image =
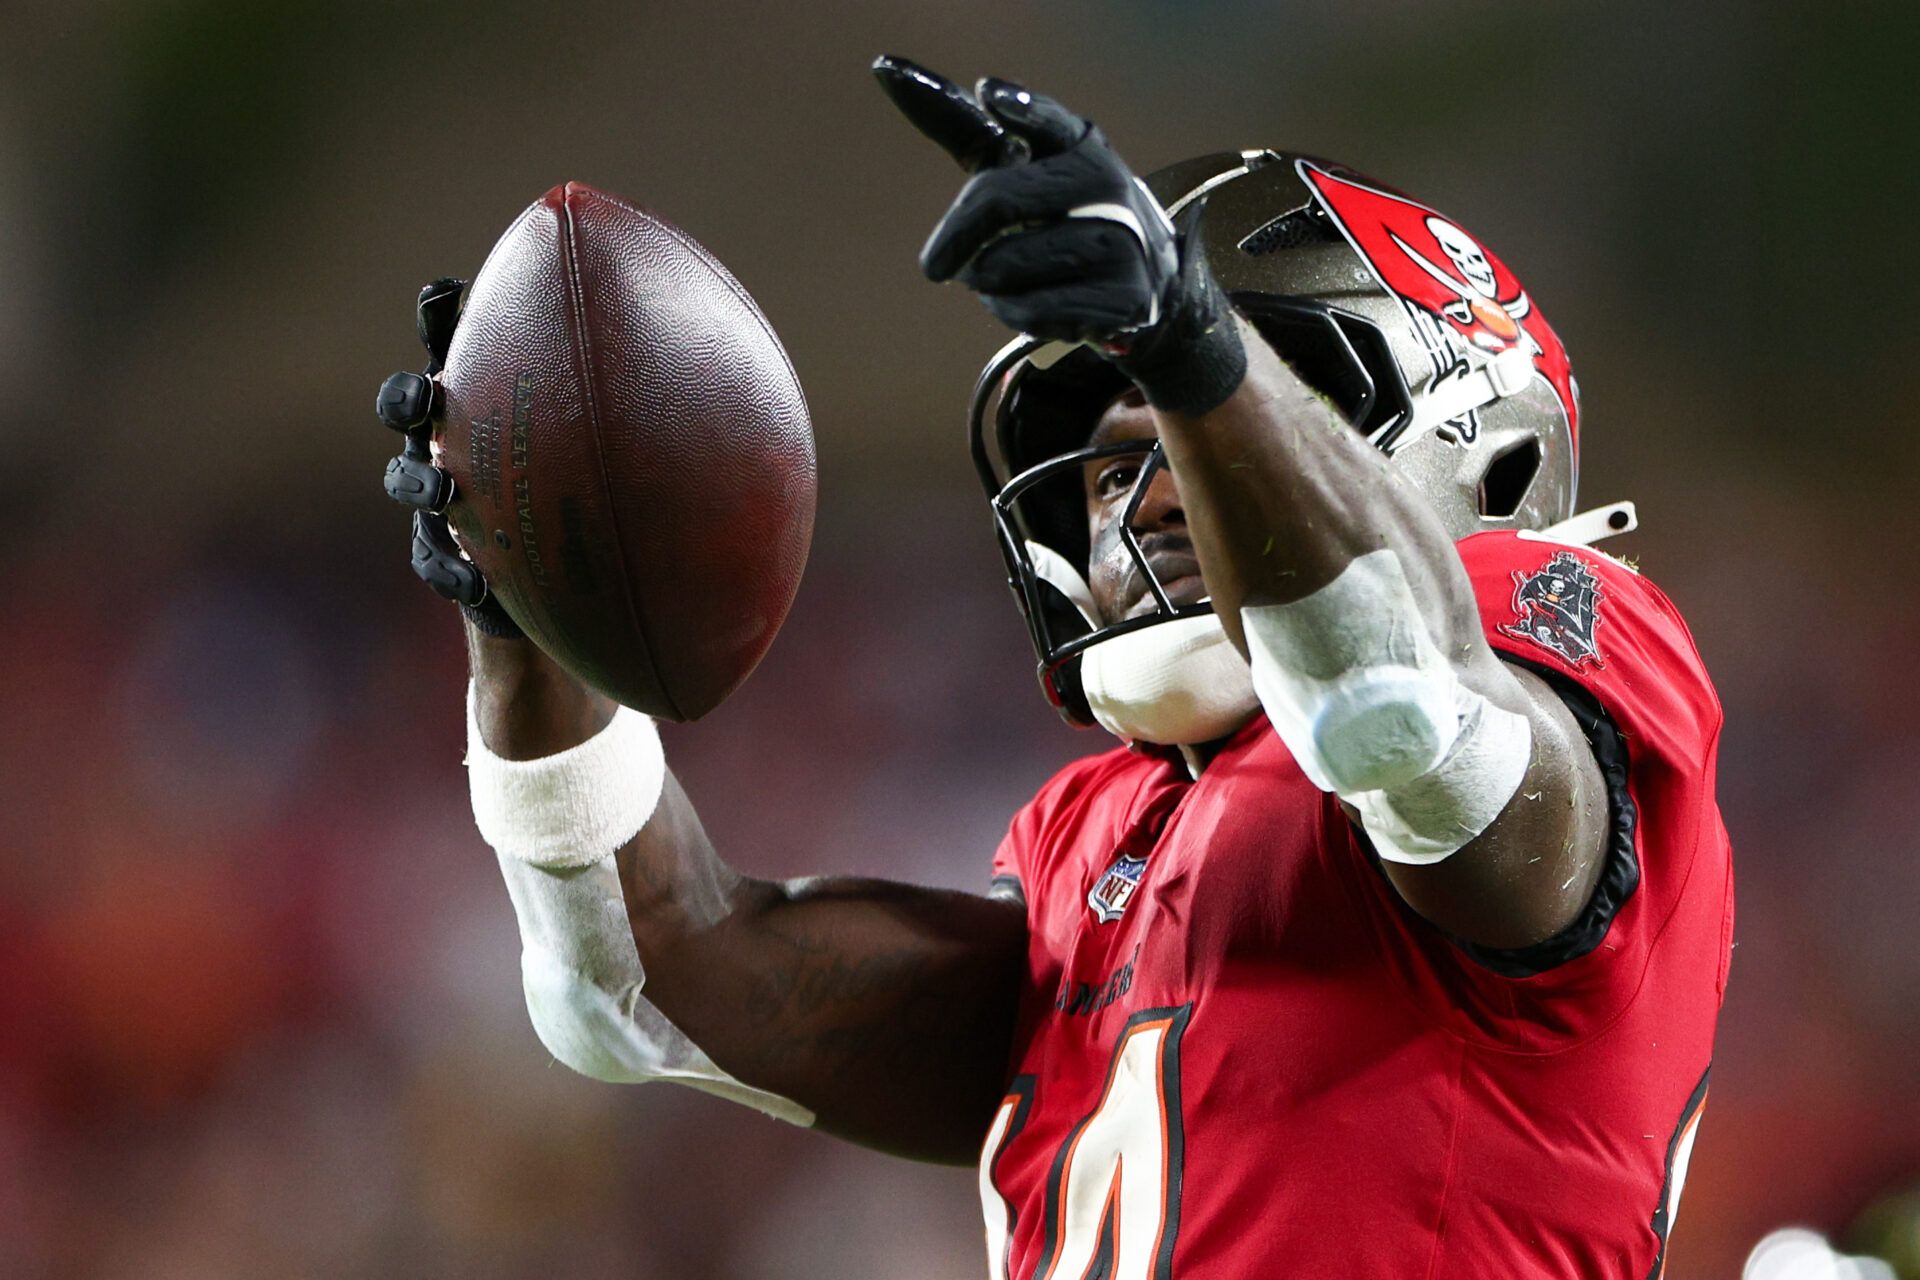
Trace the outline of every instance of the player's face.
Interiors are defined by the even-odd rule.
[[[1095,459],[1082,468],[1092,548],[1087,578],[1103,620],[1110,623],[1152,611],[1156,603],[1120,536],[1123,516],[1147,456],[1142,453]],[[1158,468],[1134,517],[1134,527],[1149,565],[1176,607],[1195,603],[1207,594],[1190,539],[1178,489],[1168,468]],[[1106,408],[1089,442],[1093,445],[1157,438],[1157,427],[1141,393],[1130,389]]]

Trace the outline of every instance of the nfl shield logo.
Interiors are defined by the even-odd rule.
[[[1137,889],[1146,868],[1146,859],[1129,857],[1123,854],[1119,856],[1100,878],[1088,895],[1088,904],[1100,923],[1109,923],[1120,918]]]

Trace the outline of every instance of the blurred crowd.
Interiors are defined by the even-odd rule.
[[[895,1163],[677,1089],[599,1086],[550,1063],[524,1020],[511,908],[465,806],[458,620],[406,572],[403,516],[377,493],[388,440],[369,411],[380,376],[416,361],[407,308],[419,281],[473,265],[521,204],[572,176],[651,202],[703,237],[765,303],[812,395],[822,454],[821,529],[796,611],[760,672],[707,722],[666,731],[669,755],[724,853],[755,875],[850,871],[977,888],[1008,816],[1060,762],[1106,742],[1062,727],[1042,702],[957,432],[968,381],[999,335],[968,301],[919,282],[911,255],[953,185],[863,82],[863,60],[891,45],[953,72],[1025,75],[1093,114],[1140,164],[1267,139],[1352,158],[1452,211],[1516,267],[1568,343],[1586,395],[1585,502],[1638,499],[1644,530],[1613,545],[1668,590],[1690,622],[1727,706],[1720,795],[1737,854],[1737,944],[1706,1119],[1673,1240],[1671,1280],[1732,1280],[1763,1236],[1790,1223],[1837,1233],[1879,1194],[1920,1178],[1920,813],[1918,599],[1909,587],[1916,460],[1910,271],[1882,259],[1911,210],[1912,177],[1890,171],[1912,109],[1913,16],[1898,5],[1851,22],[1786,3],[1673,13],[1649,0],[1598,18],[1460,0],[1413,19],[1372,3],[1279,16],[1254,3],[1199,5],[1170,33],[1163,5],[955,6],[903,16],[872,0],[839,12],[633,12],[610,3],[525,12],[513,5],[101,0],[20,19],[0,100],[0,513],[0,1277],[522,1276],[942,1280],[983,1270],[973,1174]],[[751,22],[767,39],[739,48],[715,33]]]
[[[981,1258],[970,1176],[899,1165],[666,1086],[630,1091],[587,1082],[550,1063],[526,1024],[518,992],[516,929],[496,871],[466,812],[458,709],[462,675],[456,618],[407,578],[397,517],[373,507],[392,535],[389,555],[315,589],[284,566],[213,556],[149,568],[168,588],[133,601],[100,599],[72,559],[50,554],[21,566],[0,647],[0,813],[0,1273],[8,1276],[527,1275],[559,1265],[569,1274],[677,1277],[974,1276]],[[1911,650],[1920,610],[1875,608],[1886,582],[1877,568],[1791,574],[1790,505],[1754,529],[1744,557],[1709,571],[1652,530],[1625,544],[1692,617],[1729,709],[1721,794],[1740,860],[1738,944],[1710,1106],[1675,1242],[1675,1276],[1733,1276],[1742,1251],[1783,1219],[1840,1225],[1885,1184],[1920,1170],[1920,1113],[1913,1094],[1920,959],[1907,917],[1920,897],[1920,830],[1908,744],[1916,691],[1885,676],[1889,655]],[[702,725],[668,730],[669,753],[725,852],[759,875],[845,870],[980,888],[1003,821],[1058,761],[1104,743],[1053,723],[1031,678],[1020,628],[993,570],[983,511],[944,502],[879,545],[859,523],[824,530],[800,604],[772,657],[736,699]],[[1791,590],[1829,622],[1793,620],[1780,601]]]
[[[159,568],[170,588],[143,603],[100,601],[59,558],[28,565],[0,650],[0,696],[9,727],[0,759],[0,1159],[0,1276],[524,1275],[556,1263],[575,1275],[747,1276],[802,1275],[972,1276],[978,1269],[977,1204],[965,1173],[897,1167],[694,1094],[593,1085],[552,1064],[528,1028],[518,992],[517,932],[491,856],[472,831],[460,765],[458,618],[408,580],[397,514],[378,509],[394,554],[318,594],[277,568],[209,560]],[[829,537],[777,661],[707,725],[668,731],[670,753],[720,843],[754,872],[783,876],[827,867],[983,887],[991,848],[1022,792],[1083,741],[1050,729],[998,584],[986,573],[944,607],[916,605],[915,577],[982,568],[941,556],[960,511],[880,553]]]

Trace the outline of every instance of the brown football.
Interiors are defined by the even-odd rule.
[[[445,410],[436,439],[440,463],[456,480],[449,524],[510,616],[565,669],[628,706],[675,721],[710,712],[742,682],[763,656],[791,606],[809,547],[816,497],[815,457],[808,410],[790,362],[768,322],[743,287],[693,238],[651,213],[583,184],[568,183],[548,191],[508,228],[471,284],[441,377]]]

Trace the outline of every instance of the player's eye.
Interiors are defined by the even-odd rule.
[[[1131,460],[1111,462],[1097,473],[1094,486],[1095,495],[1102,499],[1110,499],[1130,490],[1140,473],[1139,464]]]

